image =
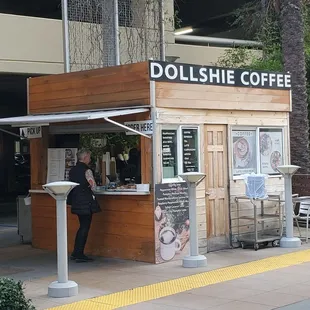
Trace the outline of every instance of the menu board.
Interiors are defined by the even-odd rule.
[[[77,148],[48,148],[48,166],[47,179],[47,183],[58,181],[63,181],[69,179],[69,172],[72,167],[76,164],[76,158]]]
[[[166,178],[174,178],[176,177],[178,173],[177,168],[177,131],[175,130],[163,130],[162,133],[162,155],[163,177]]]
[[[256,130],[232,130],[233,148],[233,175],[240,175],[244,174],[257,173],[256,147]]]
[[[198,130],[196,129],[183,129],[182,131],[183,147],[183,171],[184,173],[189,172],[198,172],[198,140],[197,142],[198,134]]]
[[[184,255],[188,255],[189,251],[189,236],[190,232],[189,213],[189,200],[187,183],[183,182],[178,183],[160,184],[155,184],[155,209],[154,213],[155,225],[155,239],[156,263],[160,263],[182,258]]]
[[[261,173],[268,174],[274,174],[279,172],[276,169],[278,166],[283,164],[283,137],[281,129],[260,129],[260,153],[261,169]]]

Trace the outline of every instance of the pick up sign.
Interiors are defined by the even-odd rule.
[[[34,138],[41,138],[42,136],[42,130],[41,126],[36,126],[38,127],[28,127],[20,128],[20,136],[23,138],[33,139]]]
[[[124,123],[125,127],[126,126],[137,131],[147,135],[152,135],[153,133],[153,124],[152,120],[147,120],[143,121],[127,122]],[[134,132],[130,131],[126,131],[126,135],[136,135]]]

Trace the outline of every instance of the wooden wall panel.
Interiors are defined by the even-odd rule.
[[[291,110],[290,99],[290,94],[289,90],[277,90],[267,89],[247,88],[235,87],[213,86],[175,83],[167,83],[161,82],[156,84],[156,106],[164,108],[204,109],[224,110],[269,111],[277,111],[288,112]]]
[[[145,196],[98,196],[99,202],[102,208],[102,212],[94,215],[92,224],[86,248],[86,254],[105,257],[127,259],[153,263],[155,262],[155,244],[153,208],[153,194]],[[46,194],[32,194],[32,230],[33,238],[32,243],[35,248],[52,250],[56,251],[56,213],[55,200]],[[76,216],[71,214],[69,206],[67,209],[68,221],[68,250],[70,254],[73,249],[76,232],[78,228],[78,220]]]
[[[145,196],[99,196],[99,201],[102,206],[103,212],[95,215],[86,251],[90,254],[115,258],[128,259],[154,263],[155,257],[154,221],[153,214],[154,209],[153,202],[153,194]],[[48,194],[36,194],[32,193],[32,223],[33,247],[44,249],[56,250],[56,214],[55,201]],[[48,129],[44,127],[42,139],[33,139],[30,141],[31,145],[31,188],[42,190],[42,185],[46,183],[47,169],[47,149],[50,141],[53,137],[48,135]],[[148,183],[152,183],[152,143],[150,139],[141,137],[141,169],[143,182]],[[72,251],[73,247],[75,234],[78,227],[78,219],[70,213],[70,208],[68,208],[68,241],[69,251]],[[123,121],[127,120],[142,119],[147,119],[148,113],[144,115],[130,115],[128,119],[122,118]]]
[[[205,170],[207,163],[203,161],[207,151],[203,129],[205,124],[210,125],[228,125],[228,143],[231,143],[231,139],[230,130],[232,126],[245,126],[247,127],[266,126],[270,127],[279,126],[283,128],[284,136],[284,151],[289,149],[289,112],[259,111],[241,111],[196,109],[180,108],[157,108],[157,143],[161,146],[161,129],[168,125],[198,125],[200,129],[200,170],[208,175],[212,173]],[[231,175],[232,165],[232,156],[230,144],[228,144],[228,158],[229,184],[230,198],[229,196],[232,235],[234,239],[237,233],[237,219],[236,204],[234,200],[236,196],[241,196],[245,194],[244,180],[233,180]],[[205,180],[197,187],[197,214],[198,228],[199,248],[202,249],[207,235],[207,229],[210,229],[210,220],[206,214],[206,209],[205,194],[208,190]],[[280,194],[283,198],[284,190],[284,182],[283,178],[271,177],[267,181],[267,190],[269,194]],[[242,207],[245,214],[252,214],[253,208],[249,202],[245,202]],[[242,228],[244,232],[252,232],[254,227],[248,223]],[[276,212],[275,203],[270,202],[266,204],[269,208],[270,212]],[[158,180],[161,180],[161,165],[159,165],[157,171]],[[289,162],[289,153],[285,152],[285,162]],[[161,153],[160,149],[158,162],[160,163]],[[267,225],[269,228],[274,226]]]
[[[185,109],[157,108],[157,114],[158,116],[157,123],[162,124],[222,124],[248,126],[288,126],[289,120],[289,113],[287,112],[251,111],[241,111],[219,110]]]
[[[141,140],[141,175],[142,179],[141,180],[142,184],[151,184],[153,183],[152,172],[153,172],[152,165],[152,140],[145,137],[141,137],[140,142]]]
[[[31,189],[42,189],[42,185],[46,184],[47,176],[47,151],[49,143],[48,127],[43,127],[42,132],[42,138],[34,139],[30,139],[30,143],[31,165]]]
[[[132,64],[86,71],[61,74],[32,78],[29,81],[29,114],[72,111],[122,107],[149,105],[150,101],[149,81],[148,72],[148,62]]]

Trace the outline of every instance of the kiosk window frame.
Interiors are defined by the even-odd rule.
[[[268,133],[278,134],[277,140],[278,146],[279,151],[282,156],[280,165],[283,165],[287,163],[287,152],[285,147],[286,143],[284,135],[284,127],[278,126],[279,127],[271,126],[255,126],[251,127],[245,126],[232,126],[230,132],[230,143],[229,141],[231,155],[230,157],[231,161],[231,165],[230,172],[233,180],[243,179],[245,174],[251,173],[250,172],[240,173],[238,174],[234,173],[234,147],[236,132],[241,131],[250,133],[251,131],[255,136],[255,145],[254,149],[255,155],[253,155],[255,162],[255,168],[253,172],[255,173],[268,175],[270,177],[278,177],[282,175],[279,172],[275,171],[270,171],[271,169],[264,167],[264,159],[270,154],[265,154],[265,157],[261,152],[262,144],[261,133]]]
[[[195,155],[197,159],[197,163],[195,163],[195,170],[197,169],[199,173],[201,167],[200,158],[200,127],[192,125],[182,125],[170,126],[164,125],[166,126],[162,126],[160,133],[161,153],[160,161],[161,171],[161,179],[162,183],[170,183],[183,181],[178,175],[184,172],[184,143],[183,130],[196,130],[196,140],[195,144],[197,145],[196,153]],[[162,139],[164,131],[175,131],[176,135],[176,155],[177,159],[175,163],[175,170],[178,174],[173,177],[165,177],[163,161],[164,150],[163,145],[163,141]]]

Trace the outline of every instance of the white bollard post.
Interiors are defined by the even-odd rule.
[[[189,210],[190,230],[190,256],[199,256],[198,237],[197,216],[196,207],[196,187],[195,183],[189,183]]]
[[[207,265],[207,258],[203,255],[199,255],[198,238],[197,214],[196,203],[196,186],[205,178],[205,174],[197,172],[188,173],[180,174],[180,177],[186,181],[188,185],[189,189],[189,210],[190,232],[190,255],[183,258],[183,267],[187,268],[191,268],[204,267]]]
[[[298,237],[294,237],[293,222],[293,215],[294,209],[293,211],[292,194],[292,176],[289,174],[284,174],[285,190],[285,207],[286,229],[286,236],[281,238],[280,243],[280,247],[287,248],[297,248],[301,246],[301,241]]]
[[[78,293],[78,285],[76,282],[68,280],[68,270],[67,235],[67,213],[66,196],[57,196],[56,199],[56,205],[57,227],[57,261],[58,277],[58,281],[53,282],[49,285],[48,290],[48,296],[58,298],[76,296]]]
[[[293,211],[292,194],[292,177],[297,171],[301,167],[294,165],[283,165],[277,167],[277,171],[279,171],[284,177],[285,203],[285,207],[286,229],[286,236],[281,238],[280,243],[280,247],[287,248],[297,248],[301,246],[301,239],[294,237],[293,228],[293,215],[294,209]]]
[[[78,285],[76,282],[68,280],[68,259],[67,236],[67,197],[70,192],[74,187],[80,185],[77,183],[66,181],[57,181],[59,182],[54,182],[43,185],[43,189],[53,197],[56,201],[56,213],[57,235],[57,268],[58,276],[57,280],[49,284],[48,289],[48,296],[50,297],[61,298],[75,296],[78,294]]]
[[[67,249],[67,223],[66,204],[66,200],[60,197],[57,197],[56,201],[57,223],[57,256],[58,278],[58,283],[64,283],[68,282],[68,266],[67,262],[68,258]]]

